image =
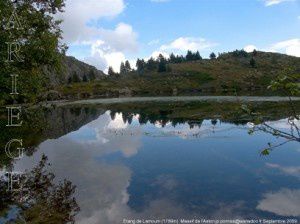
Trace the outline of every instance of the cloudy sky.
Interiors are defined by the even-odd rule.
[[[148,58],[162,53],[167,54],[171,52],[178,54],[185,54],[188,49],[195,51],[199,50],[202,57],[207,57],[210,52],[221,52],[244,48],[247,52],[256,48],[260,50],[285,53],[291,55],[300,56],[300,0],[187,0],[66,0],[65,12],[58,16],[64,20],[62,25],[64,41],[69,45],[68,54],[95,66],[99,69],[106,70],[110,65],[118,72],[120,62],[127,59],[134,65],[136,58]]]

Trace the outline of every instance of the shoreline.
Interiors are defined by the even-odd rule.
[[[288,98],[290,97],[272,96],[178,96],[164,96],[162,97],[132,97],[110,98],[86,99],[82,100],[70,101],[55,101],[47,102],[47,104],[54,104],[60,106],[73,105],[77,104],[81,105],[90,104],[111,104],[122,103],[153,102],[195,102],[199,101],[199,102],[203,101],[203,102],[207,101],[224,102],[286,102],[290,100],[295,101],[300,101],[300,97],[294,97]]]
[[[137,102],[143,103],[154,102],[171,102],[169,103],[176,102],[208,102],[206,101],[215,102],[239,102],[237,103],[246,102],[287,102],[291,99],[293,101],[300,101],[300,96],[293,97],[289,97],[277,96],[221,96],[223,95],[217,96],[208,95],[206,96],[156,96],[126,97],[104,98],[83,99],[73,100],[69,100],[65,99],[52,101],[43,101],[35,103],[21,104],[13,104],[1,105],[0,108],[3,109],[10,106],[21,106],[27,108],[37,107],[41,106],[46,107],[55,105],[56,106],[79,105],[102,104],[108,104],[131,103],[139,103]]]

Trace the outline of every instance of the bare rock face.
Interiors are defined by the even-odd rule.
[[[88,80],[92,80],[96,79],[96,80],[100,79],[105,75],[102,71],[98,70],[93,66],[87,64],[83,62],[78,60],[75,58],[70,56],[66,56],[63,61],[63,63],[65,67],[66,70],[64,74],[65,80],[66,81],[71,77],[74,75],[78,75],[78,76],[82,82],[83,81],[85,75]]]
[[[55,71],[46,67],[43,68],[43,71],[47,78],[49,82],[49,85],[53,87],[57,86],[61,84],[65,84],[71,82],[80,82],[85,81],[98,80],[105,76],[105,74],[101,71],[92,66],[85,63],[76,59],[76,58],[69,56],[63,56],[62,63],[62,67],[59,71]]]

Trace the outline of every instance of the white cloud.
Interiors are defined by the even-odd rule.
[[[244,50],[249,53],[252,52],[254,51],[252,50],[257,50],[257,47],[253,45],[248,45],[244,47]]]
[[[264,197],[259,203],[256,208],[260,210],[266,211],[274,213],[278,215],[287,216],[300,216],[300,190],[281,189],[280,191],[276,192],[271,192],[264,195]]]
[[[161,51],[172,50],[170,51],[174,50],[185,51],[190,50],[194,51],[208,49],[216,45],[216,43],[214,43],[210,42],[203,38],[187,37],[181,37],[168,44],[164,45],[163,44],[160,48]]]
[[[113,17],[119,14],[124,10],[125,6],[123,0],[103,0],[99,1],[91,0],[80,1],[76,0],[67,0],[66,3],[65,12],[58,15],[58,19],[63,19],[62,27],[64,40],[69,43],[86,40],[91,38],[95,34],[96,28],[91,27],[87,26],[87,23],[93,20],[97,20],[106,17]]]
[[[113,29],[106,29],[93,26],[100,19],[107,18],[111,18],[116,16],[123,12],[125,5],[123,0],[103,0],[99,1],[91,0],[80,1],[76,0],[67,0],[66,5],[65,12],[58,15],[58,18],[64,20],[62,24],[63,36],[65,42],[70,45],[90,46],[91,52],[89,56],[85,57],[84,61],[96,67],[101,70],[107,71],[109,66],[113,67],[115,71],[119,71],[120,62],[125,60],[125,53],[131,52],[135,52],[138,50],[137,35],[130,24],[120,23]]]
[[[273,44],[268,48],[267,47],[266,51],[275,52],[279,52],[284,53],[288,55],[300,57],[300,39],[298,38],[294,38],[296,39],[292,39],[284,41],[283,41]]]
[[[94,65],[97,68],[104,71],[105,72],[107,72],[108,66],[112,66],[114,70],[115,71],[119,71],[120,62],[125,61],[125,56],[122,52],[110,51],[110,50],[109,46],[105,46],[104,42],[100,40],[99,40],[97,41],[91,45],[91,54],[90,56],[85,58],[84,60],[86,63]]]
[[[287,40],[279,42],[269,45],[269,47],[264,48],[260,49],[263,51],[272,52],[276,52],[283,53],[288,55],[300,57],[300,40],[299,38],[295,38],[293,39]],[[251,52],[255,49],[257,50],[258,48],[254,45],[248,45],[243,48],[246,52]]]
[[[99,69],[107,72],[108,66],[112,66],[115,71],[119,72],[120,63],[125,60],[125,54],[123,53],[129,52],[133,52],[137,51],[138,46],[137,45],[137,35],[129,24],[120,23],[114,30],[103,30],[99,32],[102,32],[101,39],[88,42],[91,46],[91,56],[86,57],[84,61],[95,66]]]
[[[110,50],[118,51],[133,52],[137,51],[138,47],[137,42],[137,34],[136,34],[131,26],[127,24],[123,23],[119,23],[115,29],[116,30],[106,30],[102,29],[99,34],[100,34],[102,40],[111,48]]]
[[[167,52],[159,51],[154,51],[149,58],[145,59],[147,60],[151,57],[155,59],[158,58],[158,57],[161,53],[165,58],[169,58],[169,54]]]
[[[278,4],[285,2],[293,1],[295,0],[264,0],[265,2],[265,6],[270,6]]]

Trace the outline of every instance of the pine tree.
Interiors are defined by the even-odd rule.
[[[198,50],[195,54],[195,60],[201,60],[202,58],[200,55],[199,51]]]
[[[185,60],[184,56],[180,55],[182,56],[178,56],[179,63],[181,63],[185,61]]]
[[[186,57],[186,61],[192,61],[193,59],[193,53],[189,50],[188,49]]]
[[[147,61],[146,66],[147,70],[152,71],[156,70],[157,68],[157,64],[158,64],[152,57]]]
[[[91,69],[88,74],[89,81],[90,80],[95,80],[96,78],[95,71],[92,69]]]
[[[158,58],[158,63],[159,61],[158,66],[158,72],[166,72],[167,68],[166,67],[166,62],[167,62],[163,55],[161,53]]]
[[[136,65],[138,74],[142,74],[144,72],[146,63],[145,63],[144,59],[137,59]]]
[[[77,83],[75,82],[80,82],[81,81],[77,73],[75,71],[72,76],[72,82]]]
[[[130,61],[126,60],[125,65],[125,69],[126,73],[129,73],[131,71],[131,67],[129,62]]]
[[[121,61],[120,70],[120,74],[125,74],[126,72],[125,64],[122,62]]]
[[[86,75],[84,74],[83,78],[82,79],[83,82],[88,82],[88,79]]]
[[[210,55],[210,59],[216,59],[216,56],[214,52],[213,51]]]
[[[116,74],[111,66],[109,66],[108,73],[108,75],[112,76]]]
[[[172,53],[171,52],[169,62],[172,63],[176,63],[176,58],[174,54]]]

